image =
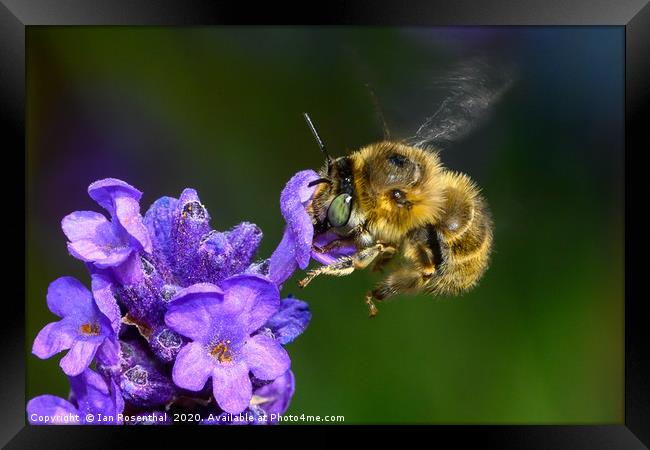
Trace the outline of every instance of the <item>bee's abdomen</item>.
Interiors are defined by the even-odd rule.
[[[427,291],[438,294],[458,294],[476,285],[488,267],[493,238],[491,217],[484,201],[471,181],[465,176],[453,175],[453,185],[448,190],[447,202],[445,212],[438,223],[429,228],[429,233],[435,233],[435,239],[430,236],[429,242],[434,254],[439,251],[440,263],[436,266],[436,271],[427,284]]]

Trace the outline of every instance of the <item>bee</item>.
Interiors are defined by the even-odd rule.
[[[461,66],[446,79],[449,86],[449,95],[411,138],[400,141],[390,139],[383,117],[385,140],[362,147],[346,156],[331,158],[309,115],[303,114],[326,160],[326,165],[319,171],[320,178],[311,183],[316,189],[307,210],[312,219],[316,236],[332,231],[336,238],[322,247],[313,247],[316,252],[327,253],[339,247],[353,247],[355,253],[309,271],[297,284],[303,288],[319,275],[345,276],[370,266],[375,270],[382,271],[384,265],[397,256],[401,257],[401,264],[364,296],[370,317],[378,313],[376,302],[401,294],[459,295],[475,287],[488,268],[493,242],[493,223],[487,203],[478,186],[468,175],[444,168],[438,151],[463,136],[483,118],[491,103],[502,94],[510,83],[510,77],[504,75],[495,86],[482,69],[482,64],[474,62]]]

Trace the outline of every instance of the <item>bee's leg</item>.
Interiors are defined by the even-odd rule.
[[[373,300],[374,296],[374,291],[371,291],[366,294],[365,301],[366,305],[368,306],[369,316],[371,318],[375,317],[378,313],[378,310]]]
[[[434,260],[434,256],[432,250],[423,244],[419,243],[416,248],[418,265],[419,265],[418,269],[420,272],[422,277],[426,278],[430,278],[434,274],[436,270],[436,266]]]
[[[319,253],[327,253],[337,248],[350,244],[354,243],[354,238],[344,238],[342,239],[336,239],[330,242],[323,247],[313,246],[314,250]]]
[[[394,248],[391,250],[387,250],[382,253],[375,261],[372,268],[373,271],[383,272],[383,268],[385,264],[389,262],[394,256],[396,252]]]
[[[347,245],[359,243],[364,246],[375,243],[370,233],[366,229],[362,223],[353,229],[348,237],[342,237],[338,239],[334,239],[323,247],[313,246],[314,251],[321,253],[326,253],[337,248]]]
[[[342,257],[332,263],[331,264],[319,267],[308,272],[306,277],[299,281],[298,282],[298,286],[302,288],[306,287],[316,276],[323,274],[337,276],[343,276],[348,275],[354,271],[354,263],[352,257]]]
[[[361,269],[365,268],[376,259],[379,255],[385,251],[395,251],[394,247],[386,246],[383,244],[377,244],[372,247],[366,248],[350,256],[342,257],[328,265],[319,267],[308,272],[306,277],[298,282],[298,287],[305,287],[317,276],[322,274],[336,276],[345,276],[350,274],[356,269]]]
[[[409,268],[416,272],[419,272],[425,278],[429,278],[434,275],[437,269],[437,265],[439,258],[437,260],[433,250],[427,245],[423,241],[427,236],[417,235],[405,240],[403,253],[404,257],[409,263],[407,264]]]
[[[412,292],[425,284],[431,275],[423,273],[414,267],[404,267],[392,273],[386,278],[379,283],[375,289],[367,293],[365,301],[368,306],[370,318],[377,316],[378,311],[374,300],[382,301],[389,297],[402,293]]]

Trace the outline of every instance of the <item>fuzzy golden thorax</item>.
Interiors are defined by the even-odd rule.
[[[355,195],[355,208],[362,212],[365,220],[365,228],[376,240],[391,243],[399,243],[408,231],[429,223],[435,223],[441,215],[445,199],[443,186],[441,180],[443,169],[437,153],[392,142],[381,142],[366,146],[350,155],[353,167]]]

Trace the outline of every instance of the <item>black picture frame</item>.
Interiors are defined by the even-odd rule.
[[[650,148],[648,134],[645,128],[650,97],[650,7],[647,0],[606,1],[564,0],[492,0],[430,1],[412,0],[408,2],[331,0],[327,2],[295,4],[272,2],[252,5],[247,2],[140,0],[0,0],[0,91],[3,155],[15,157],[15,163],[6,163],[3,177],[10,204],[5,206],[6,240],[18,241],[15,236],[26,236],[24,223],[16,212],[25,209],[23,198],[16,194],[18,184],[9,176],[22,174],[15,168],[22,164],[25,170],[25,34],[28,25],[230,25],[234,24],[436,26],[490,25],[501,26],[541,25],[610,25],[625,27],[625,205],[634,204],[633,197],[640,194],[630,183],[639,183],[641,166],[632,162]],[[621,449],[644,448],[650,444],[650,354],[646,329],[647,317],[643,312],[644,295],[636,291],[643,267],[630,262],[642,252],[635,237],[646,235],[640,229],[643,223],[635,223],[627,207],[625,213],[626,232],[625,247],[626,266],[625,291],[625,424],[565,426],[435,426],[435,440],[451,439],[458,444],[469,441],[500,448],[610,448]],[[119,442],[127,427],[33,427],[25,424],[25,359],[27,355],[24,328],[24,306],[19,299],[25,297],[26,280],[23,265],[14,262],[12,270],[23,271],[24,284],[5,282],[1,346],[2,360],[0,442],[10,448],[75,448],[82,445],[99,448]],[[156,427],[156,436],[169,437],[171,427]],[[382,436],[393,427],[383,427],[373,430],[372,436]],[[14,254],[25,255],[25,249],[18,248]],[[21,279],[17,272],[14,278],[9,273],[6,279]],[[429,434],[428,427],[416,427]]]

